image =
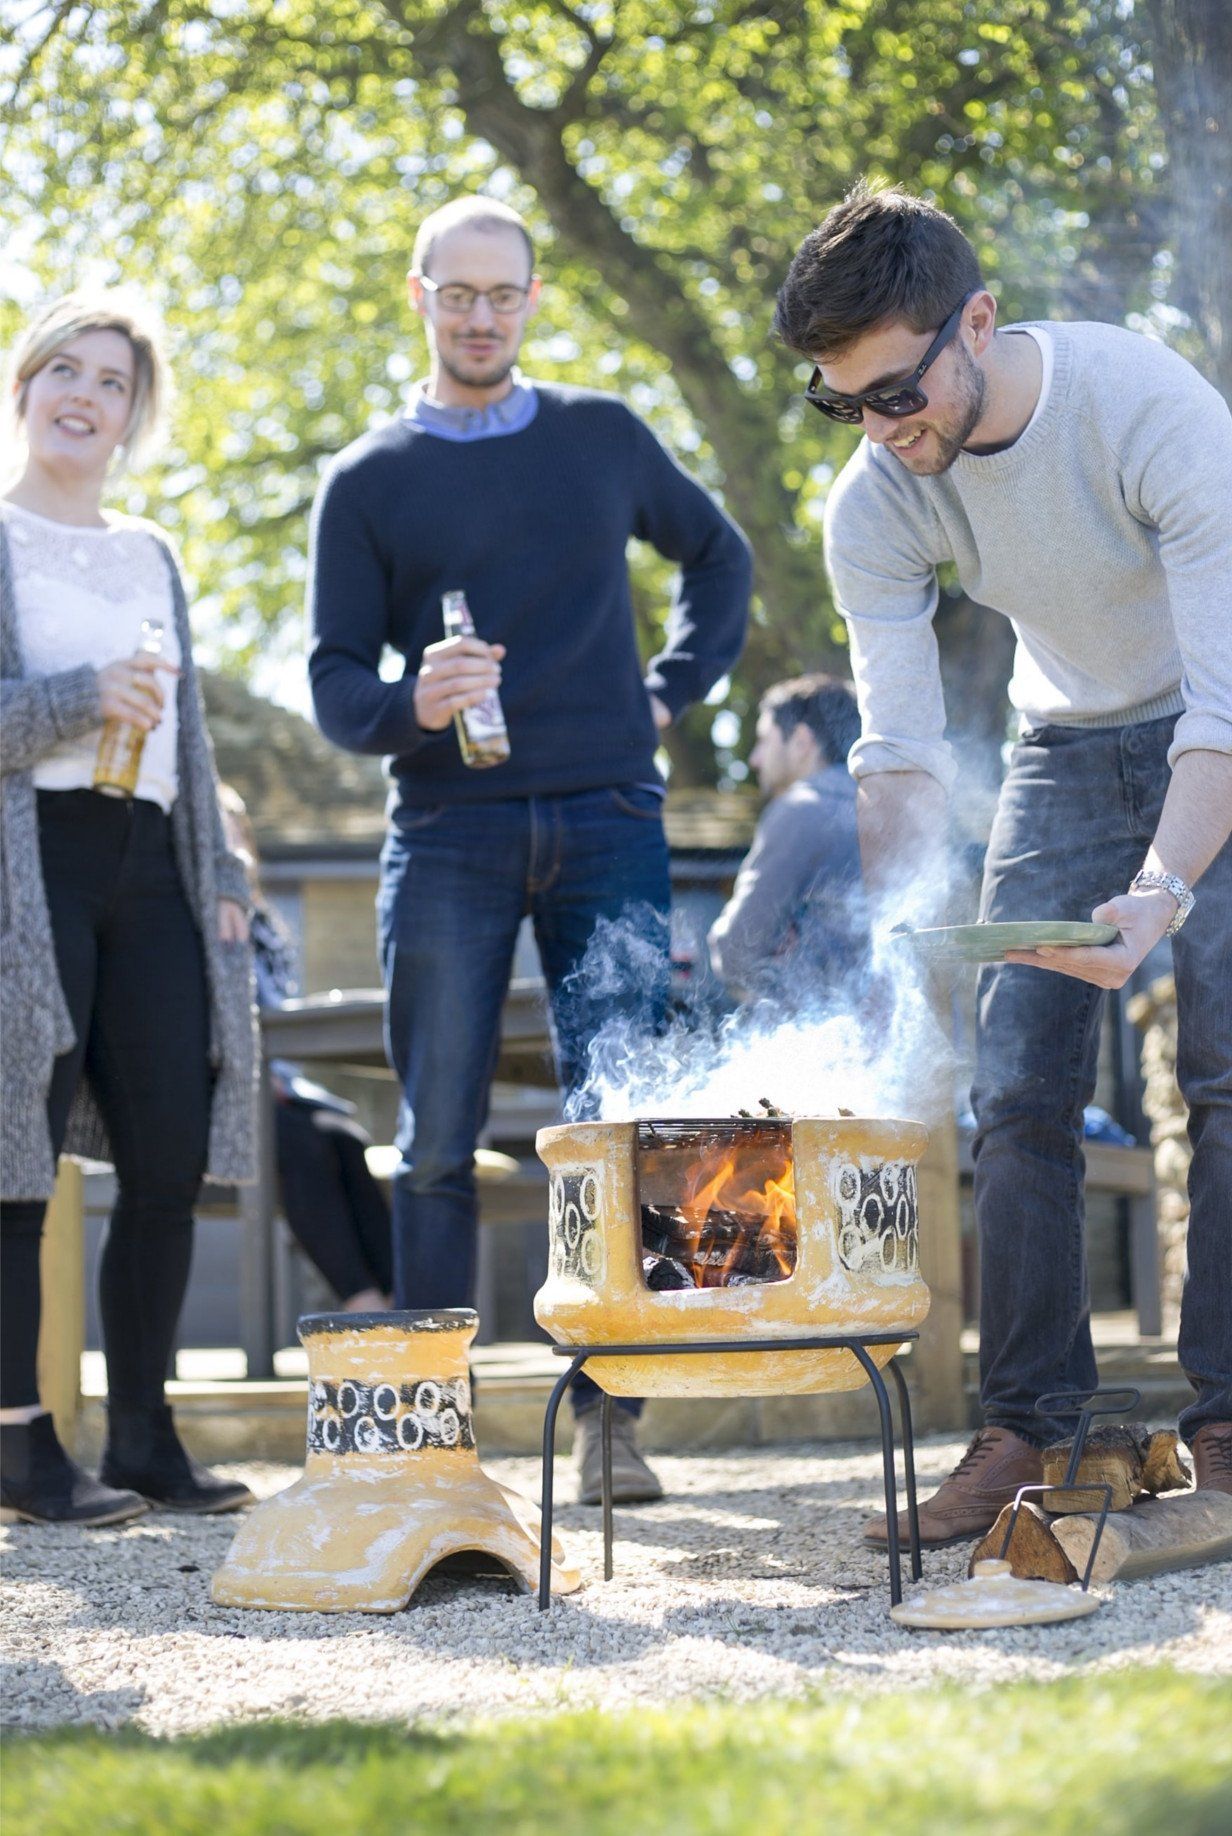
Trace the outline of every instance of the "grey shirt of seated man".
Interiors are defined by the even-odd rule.
[[[713,969],[732,993],[745,996],[804,991],[840,980],[858,961],[865,925],[856,822],[855,785],[845,766],[846,751],[859,733],[859,719],[851,689],[835,679],[817,675],[778,685],[763,699],[751,761],[769,798],[730,898],[707,937]]]

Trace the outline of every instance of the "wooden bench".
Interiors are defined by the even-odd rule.
[[[1083,1142],[1086,1165],[1085,1190],[1089,1193],[1108,1193],[1125,1199],[1128,1207],[1131,1298],[1138,1318],[1139,1332],[1144,1337],[1158,1337],[1162,1330],[1161,1284],[1153,1154],[1150,1148],[1087,1139]],[[971,1186],[974,1170],[970,1129],[960,1132],[958,1152],[958,1175],[964,1185]]]

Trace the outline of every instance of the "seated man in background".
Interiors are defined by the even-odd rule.
[[[712,968],[733,994],[747,997],[784,990],[788,978],[830,983],[848,974],[858,963],[864,922],[853,781],[845,768],[848,751],[860,735],[860,717],[852,688],[842,681],[819,672],[776,684],[761,699],[751,763],[767,802],[728,903],[708,934]]]

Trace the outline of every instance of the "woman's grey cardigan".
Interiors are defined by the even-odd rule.
[[[37,805],[31,769],[52,748],[101,724],[97,672],[89,664],[44,677],[25,677],[19,640],[13,569],[4,519],[0,513],[0,1026],[0,1195],[9,1200],[49,1197],[55,1177],[46,1106],[54,1060],[74,1044],[74,1033],[59,979],[41,866]],[[185,893],[203,942],[211,1011],[211,1059],[215,1070],[206,1178],[227,1182],[250,1180],[254,1167],[256,1040],[250,949],[218,940],[217,900],[222,896],[249,905],[244,866],[225,846],[217,802],[215,769],[194,667],[185,592],[173,554],[151,525],[167,562],[183,671],[178,683],[178,793],[171,814],[174,848]],[[83,1075],[72,1107],[64,1152],[103,1161],[111,1159],[106,1132],[87,1077]]]

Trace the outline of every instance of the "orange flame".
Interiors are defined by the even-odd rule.
[[[758,1225],[750,1234],[753,1248],[769,1253],[780,1270],[780,1279],[789,1276],[795,1267],[797,1226],[793,1168],[790,1153],[777,1146],[769,1150],[762,1146],[741,1153],[740,1149],[716,1144],[704,1151],[691,1173],[678,1210],[692,1230],[688,1251],[694,1283],[700,1287],[725,1286],[751,1242],[737,1238],[717,1268],[706,1253],[712,1211],[717,1210]],[[757,1178],[764,1173],[764,1182],[758,1187]]]

